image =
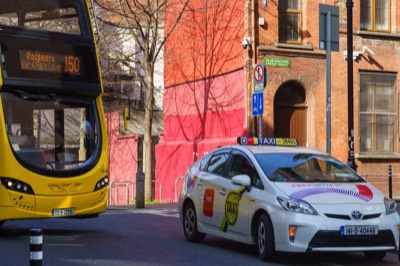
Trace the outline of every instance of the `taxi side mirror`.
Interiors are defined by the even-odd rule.
[[[249,176],[247,175],[237,175],[232,178],[232,184],[240,186],[244,186],[249,187],[251,185],[251,181]]]

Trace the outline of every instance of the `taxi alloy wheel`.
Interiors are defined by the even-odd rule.
[[[188,203],[184,210],[184,216],[183,227],[185,236],[188,241],[193,242],[198,242],[202,241],[205,237],[205,234],[198,232],[197,227],[197,219],[195,210],[194,206],[192,202]]]
[[[258,253],[261,260],[266,261],[271,261],[275,258],[276,254],[275,249],[274,236],[273,231],[272,224],[269,218],[266,214],[262,214],[259,218],[257,225],[257,243]]]

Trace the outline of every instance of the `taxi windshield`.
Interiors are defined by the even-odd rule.
[[[255,154],[256,158],[263,170],[266,176],[273,182],[364,182],[366,181],[350,168],[343,163],[329,156],[317,154],[303,153],[269,153],[267,154]]]

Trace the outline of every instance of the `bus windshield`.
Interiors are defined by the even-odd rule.
[[[97,111],[94,99],[62,97],[58,97],[52,94],[30,94],[20,91],[13,93],[0,93],[8,138],[13,151],[20,163],[29,169],[41,173],[45,171],[48,175],[61,176],[68,175],[68,172],[91,165],[96,159],[100,150],[99,145],[99,124]]]

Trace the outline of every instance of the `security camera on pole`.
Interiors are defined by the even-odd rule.
[[[242,40],[242,45],[243,49],[245,49],[251,46],[251,38],[249,37],[244,37],[243,42]]]
[[[267,83],[267,71],[263,63],[259,63],[261,64],[256,64],[254,68],[254,92],[252,96],[252,112],[253,116],[258,116],[259,118],[259,137],[262,137],[262,116],[264,112],[264,90]]]

